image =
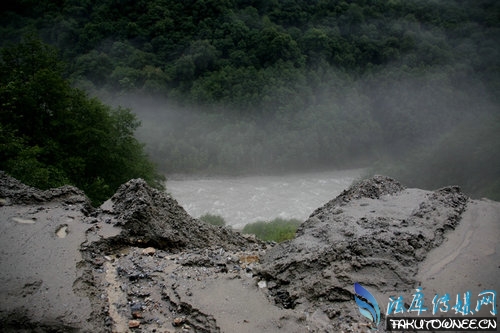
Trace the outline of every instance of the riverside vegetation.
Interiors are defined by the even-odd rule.
[[[290,219],[276,218],[270,221],[258,221],[246,224],[242,230],[242,233],[255,235],[259,239],[263,241],[268,241],[281,242],[287,240],[293,239],[301,221],[297,219]],[[226,226],[226,222],[222,216],[207,213],[199,217],[200,220],[216,226]]]
[[[297,219],[290,219],[276,218],[271,221],[259,221],[247,224],[245,226],[242,231],[245,234],[253,234],[261,240],[266,241],[270,241],[281,242],[287,240],[293,239],[299,226],[301,223],[301,221]]]
[[[1,167],[29,184],[44,187],[70,182],[85,190],[93,200],[102,200],[128,177],[144,177],[151,183],[159,184],[156,172],[145,156],[146,151],[162,173],[178,172],[227,173],[264,172],[372,166],[374,171],[388,173],[411,186],[434,188],[447,184],[459,184],[471,195],[500,199],[500,102],[498,92],[500,85],[500,3],[494,0],[392,1],[248,1],[242,0],[140,1],[88,0],[84,1],[27,1],[6,4],[0,18],[1,45],[9,51],[8,43],[20,43],[21,61],[3,56],[1,90]],[[20,37],[29,33],[36,34],[42,41],[55,47],[64,65],[58,72],[64,80],[56,79],[43,63],[44,57],[34,57],[25,46],[33,42]],[[139,105],[132,110],[139,115],[144,126],[135,134],[148,145],[143,149],[133,136],[138,123],[129,110],[111,108],[84,96],[82,90],[109,103],[132,100]],[[28,132],[19,131],[18,125],[29,119],[34,120]],[[38,73],[13,71],[20,66],[43,69]],[[77,105],[82,105],[83,121],[76,115]],[[95,121],[93,114],[105,115],[106,121]],[[82,130],[86,125],[104,124],[99,128]],[[115,150],[114,138],[122,148]],[[75,120],[70,127],[64,119]],[[87,151],[85,147],[101,147]]]
[[[222,216],[218,215],[210,214],[211,213],[207,213],[203,215],[199,217],[199,219],[207,223],[217,226],[226,226],[226,222]]]

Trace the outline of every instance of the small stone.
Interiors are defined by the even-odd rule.
[[[128,324],[129,328],[136,328],[140,327],[140,321],[136,320],[130,320]]]
[[[266,281],[259,281],[258,283],[258,287],[262,289],[267,287],[267,285]]]
[[[142,309],[143,304],[139,302],[131,304],[130,308],[132,312],[134,312],[141,311]]]
[[[248,264],[246,265],[253,263],[259,262],[259,256],[257,255],[241,255],[239,258],[241,264]]]
[[[105,261],[104,260],[103,258],[96,258],[93,260],[93,264],[96,266],[98,266],[98,267],[103,265]]]
[[[145,255],[154,255],[156,251],[156,249],[152,247],[147,247],[142,250],[142,254]]]
[[[109,327],[113,325],[113,320],[109,317],[107,317],[105,321],[105,326]]]
[[[178,317],[174,318],[173,322],[173,326],[177,327],[178,326],[179,326],[185,322],[185,318],[181,317]]]
[[[138,319],[143,318],[143,315],[141,311],[134,311],[132,314],[132,315],[134,319]]]

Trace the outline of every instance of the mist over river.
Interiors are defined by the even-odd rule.
[[[167,182],[167,190],[186,210],[191,215],[197,218],[204,214],[208,213],[222,216],[226,221],[226,223],[236,229],[242,228],[245,224],[257,221],[268,221],[277,217],[286,218],[296,218],[303,221],[317,208],[334,198],[361,176],[363,169],[353,169],[355,170],[329,171],[271,176],[212,177],[170,176]]]

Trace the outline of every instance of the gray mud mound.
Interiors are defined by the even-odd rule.
[[[320,312],[335,323],[335,329],[343,328],[359,316],[352,301],[354,297],[353,284],[358,282],[381,295],[390,295],[396,291],[407,291],[414,287],[418,263],[424,259],[429,250],[440,245],[446,232],[456,227],[469,199],[456,187],[449,187],[432,192],[413,189],[406,189],[394,180],[386,177],[377,176],[356,184],[336,198],[315,211],[301,226],[295,239],[281,244],[268,251],[264,257],[259,274],[267,283],[276,302],[286,308],[301,308],[308,312]]]
[[[91,211],[91,206],[90,201],[81,190],[72,186],[61,186],[63,187],[47,190],[41,190],[28,186],[9,176],[4,171],[0,171],[0,206],[5,205],[11,205],[18,204],[23,205],[38,204],[46,202],[60,202],[70,204],[80,204],[87,211]]]
[[[327,207],[341,205],[353,200],[364,198],[378,199],[383,195],[395,194],[406,188],[395,180],[386,176],[376,175],[369,179],[361,180],[342,192],[339,196],[332,200],[322,207],[317,209],[324,211]]]
[[[223,228],[204,223],[192,217],[168,194],[149,187],[143,179],[136,179],[128,182],[120,187],[114,196],[107,202],[103,206],[104,211],[112,216],[113,225],[122,227],[124,231],[117,241],[123,243],[131,243],[142,247],[151,246],[162,249],[168,249],[172,251],[197,248],[204,248],[218,245],[233,249],[245,248],[256,241],[242,236],[227,228]]]

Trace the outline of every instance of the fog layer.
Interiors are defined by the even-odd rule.
[[[382,172],[401,179],[409,185],[434,188],[452,183],[464,186],[473,194],[479,193],[489,180],[498,179],[499,161],[499,133],[498,104],[489,97],[487,90],[478,78],[457,70],[443,68],[426,74],[399,73],[389,68],[371,77],[363,77],[353,82],[343,81],[333,73],[325,75],[321,90],[311,90],[296,97],[302,108],[282,110],[269,114],[262,114],[257,111],[245,114],[238,110],[221,107],[208,107],[179,106],[166,99],[151,98],[133,94],[121,97],[117,102],[131,108],[143,122],[137,134],[140,139],[147,144],[147,149],[153,159],[165,173],[232,174],[276,173],[302,170],[367,167],[373,172]]]

